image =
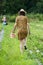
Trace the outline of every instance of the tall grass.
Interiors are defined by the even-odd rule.
[[[43,65],[43,21],[40,21],[36,19],[35,20],[32,19],[32,21],[30,22],[30,31],[31,33],[30,36],[27,36],[27,48],[29,49],[27,51],[24,51],[24,53],[22,54],[20,53],[20,48],[19,47],[20,46],[20,43],[19,41],[16,34],[16,38],[12,38],[12,39],[10,38],[10,33],[11,33],[11,31],[13,28],[14,23],[12,23],[11,22],[10,23],[8,22],[8,25],[7,26],[4,26],[4,37],[1,43],[2,44],[2,47],[0,48],[0,65],[34,65],[35,64],[35,65],[40,65],[40,63]],[[31,15],[34,16],[32,14],[31,15],[28,15],[28,18],[29,18],[29,16],[31,17]],[[0,23],[0,26],[2,26],[2,23]],[[12,18],[12,16],[9,16],[9,19],[11,17]],[[15,33],[16,33],[16,30]],[[15,16],[14,16],[15,17]],[[37,23],[38,22],[38,23]],[[1,28],[1,27],[0,27]]]

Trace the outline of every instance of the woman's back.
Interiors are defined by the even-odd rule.
[[[17,28],[21,29],[25,29],[26,31],[27,27],[27,18],[28,17],[24,16],[20,15],[22,16],[17,16],[16,20],[17,24]]]

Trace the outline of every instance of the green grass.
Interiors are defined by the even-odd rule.
[[[1,43],[2,44],[2,48],[0,50],[0,65],[39,65],[37,61],[35,60],[38,59],[43,65],[43,21],[37,21],[39,22],[35,21],[31,21],[33,22],[30,22],[30,29],[31,33],[30,36],[27,37],[27,45],[28,49],[26,52],[25,50],[23,54],[20,53],[20,48],[19,47],[20,43],[18,39],[17,40],[17,35],[16,38],[11,39],[10,36],[11,31],[13,28],[14,23],[10,23],[6,26],[4,26],[4,37]],[[31,49],[32,53],[32,54],[29,52]],[[39,52],[36,52],[36,50],[39,50]],[[2,25],[1,22],[0,25]],[[1,26],[0,28],[1,30]]]

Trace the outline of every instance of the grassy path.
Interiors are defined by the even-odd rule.
[[[11,31],[13,27],[14,23],[9,23],[9,25],[5,26],[4,27],[4,36],[3,40],[1,44],[2,44],[2,46],[0,50],[0,65],[42,65],[43,63],[43,23],[42,25],[43,22],[41,23],[40,24],[41,20],[39,23],[35,22],[30,22],[30,27],[31,35],[27,37],[27,45],[28,49],[26,52],[25,50],[23,54],[20,54],[19,45],[19,40],[17,39],[17,35],[15,39],[11,39],[10,36]],[[0,25],[1,25],[1,24],[0,23]],[[16,31],[15,30],[15,32],[16,32]],[[37,63],[37,61],[38,61],[38,62]]]

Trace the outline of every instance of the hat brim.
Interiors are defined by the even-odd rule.
[[[28,12],[24,11],[19,11],[18,13],[24,12],[26,14]]]

